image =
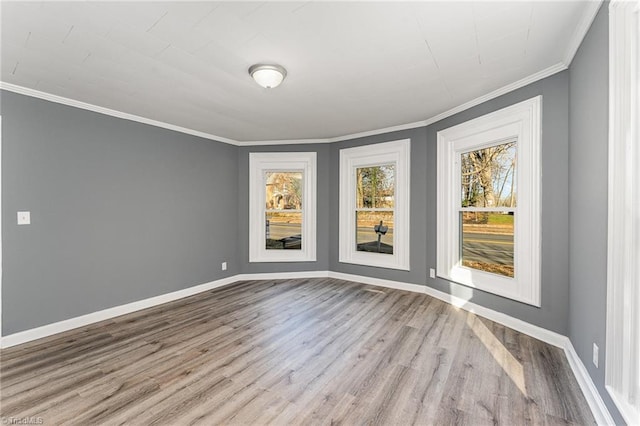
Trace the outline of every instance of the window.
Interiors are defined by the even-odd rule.
[[[458,208],[461,251],[461,264],[466,267],[514,278],[514,224],[516,200],[515,175],[516,167],[516,140],[503,143],[467,152],[461,152],[458,172],[461,183],[461,199]]]
[[[294,153],[250,153],[250,217],[249,232],[250,244],[249,257],[250,262],[271,262],[316,261],[316,153],[312,152]]]
[[[438,188],[437,271],[439,276],[449,280],[538,306],[540,302],[540,113],[541,96],[438,132]]]
[[[339,258],[340,262],[396,269],[409,270],[409,169],[410,139],[340,150],[340,237]]]
[[[639,110],[640,106],[640,9],[637,3],[614,0],[609,5],[610,56],[609,147],[608,252],[607,298],[606,369],[605,383],[608,391],[627,424],[640,424],[640,220],[640,148],[637,141],[640,136]]]
[[[356,205],[355,210],[356,220],[356,250],[374,253],[393,254],[394,205],[395,185],[395,165],[391,164],[381,165],[356,168]]]

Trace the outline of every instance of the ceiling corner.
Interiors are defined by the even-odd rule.
[[[577,25],[563,57],[562,61],[568,69],[572,61],[598,12],[603,3],[603,0],[596,0],[587,2],[580,20]]]

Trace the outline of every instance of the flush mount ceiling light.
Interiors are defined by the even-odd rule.
[[[276,87],[282,83],[287,74],[285,68],[279,65],[271,64],[255,64],[248,69],[249,73],[256,82],[261,86],[268,89]]]

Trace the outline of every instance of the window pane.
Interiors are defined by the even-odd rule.
[[[265,172],[266,192],[266,209],[288,210],[291,209],[298,210],[302,209],[302,172]]]
[[[461,154],[460,163],[462,189],[461,187],[461,207],[516,207],[516,142],[515,141]]]
[[[301,250],[302,234],[302,213],[298,212],[268,212],[266,215],[266,250],[277,249],[290,249]]]
[[[356,214],[356,237],[357,251],[374,252],[388,254],[393,254],[393,243],[394,213],[387,211],[383,212],[365,211],[358,211]],[[382,227],[379,226],[382,221]]]
[[[461,212],[461,251],[462,265],[467,267],[510,277],[514,277],[514,214],[499,212]]]
[[[394,208],[395,178],[395,165],[383,165],[381,166],[358,168],[356,170],[356,198],[356,208]]]

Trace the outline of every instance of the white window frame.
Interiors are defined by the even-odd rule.
[[[409,233],[410,217],[410,204],[409,200],[410,186],[410,139],[404,139],[395,141],[349,148],[340,150],[340,173],[339,262],[346,263],[402,270],[410,270],[410,237]],[[371,167],[393,164],[395,168],[394,219],[393,254],[374,253],[357,251],[356,246],[356,168]]]
[[[305,262],[316,261],[316,198],[316,152],[279,152],[277,153],[249,153],[249,164],[249,262]],[[266,172],[287,172],[296,171],[303,173],[302,230],[301,250],[266,250],[266,238],[265,208],[266,204],[265,176]]]
[[[437,275],[442,278],[535,306],[540,306],[540,181],[541,95],[450,128],[438,132],[437,235]],[[460,162],[461,153],[496,145],[516,139],[517,165],[516,171],[517,205],[515,212],[514,241],[514,264],[515,276],[511,278],[462,266],[460,250],[459,210],[461,201]]]
[[[640,13],[638,3],[612,0],[609,6],[610,57],[609,148],[607,306],[606,364],[605,387],[628,425],[640,423],[640,218],[640,173],[638,169],[640,162],[640,125],[638,117],[640,113]]]

